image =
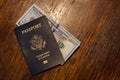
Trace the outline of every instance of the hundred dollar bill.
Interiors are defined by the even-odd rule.
[[[46,13],[42,11],[39,7],[34,4],[24,13],[24,14],[16,23],[17,26],[19,27],[19,26],[31,21],[38,18],[42,16],[46,16],[48,19],[48,21],[51,27],[51,31],[52,30],[58,45],[61,52],[63,56],[65,61],[69,60],[68,59],[73,53],[80,45],[81,42],[70,33],[64,28],[60,25],[58,24],[53,20],[49,17],[48,17]]]

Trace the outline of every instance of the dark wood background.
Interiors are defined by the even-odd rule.
[[[30,0],[0,0],[0,80],[120,80],[120,0]],[[13,31],[16,22],[33,3],[37,5],[56,21],[62,25],[71,33],[82,42],[80,47],[78,49],[63,66],[59,66],[34,76],[31,76],[28,69],[20,49],[17,40]]]

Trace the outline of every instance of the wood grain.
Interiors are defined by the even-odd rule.
[[[120,80],[120,0],[30,0],[0,0],[0,80]],[[63,66],[59,66],[39,74],[34,76],[31,76],[28,69],[20,49],[17,40],[13,31],[16,22],[33,3],[37,5],[56,21],[62,25],[70,32],[82,42],[80,47],[78,49],[71,57]]]

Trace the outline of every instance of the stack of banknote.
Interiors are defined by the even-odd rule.
[[[36,5],[34,4],[23,14],[22,18],[21,16],[20,18],[16,23],[17,27],[18,27],[33,20],[43,16],[46,16],[48,19],[49,24],[51,27],[51,29],[58,44],[59,50],[60,48],[61,53],[63,56],[65,63],[68,59],[80,45],[81,42],[70,33],[64,28],[59,24],[58,24],[51,18],[43,11]]]

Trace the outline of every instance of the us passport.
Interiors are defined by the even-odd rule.
[[[25,60],[27,64],[31,74],[33,75],[44,71],[56,66],[60,64],[64,63],[64,60],[62,55],[59,49],[56,41],[51,30],[50,26],[46,17],[44,16],[42,17],[41,17],[37,19],[25,24],[15,28],[14,31],[16,35],[17,39],[23,54]]]

